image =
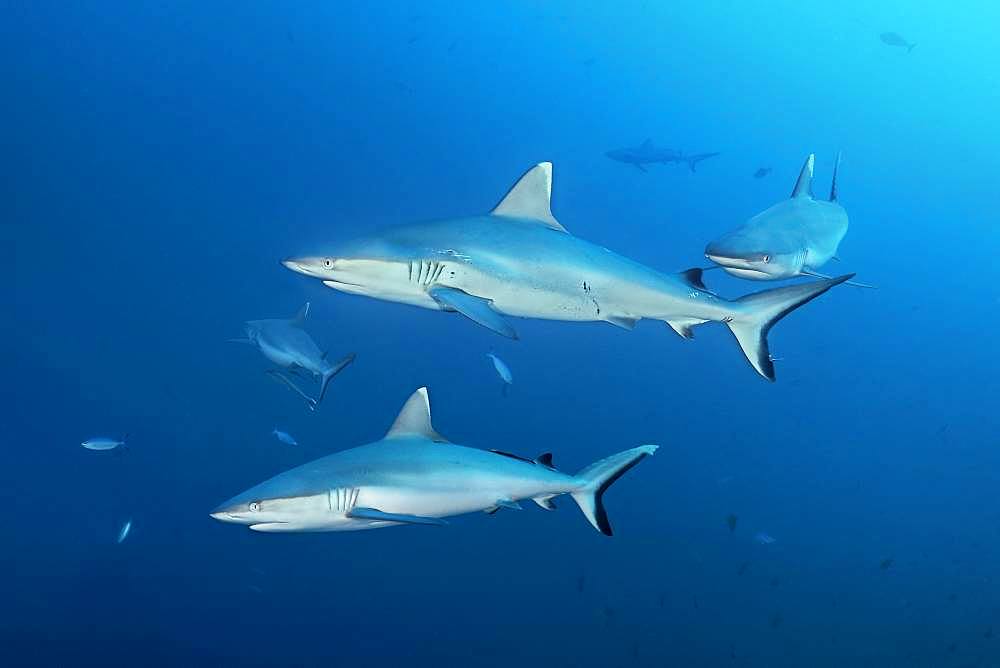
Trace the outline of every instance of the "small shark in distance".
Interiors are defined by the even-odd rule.
[[[222,522],[241,524],[260,532],[324,532],[361,530],[409,524],[442,525],[446,523],[442,518],[479,511],[491,513],[502,508],[520,510],[518,501],[530,499],[546,510],[554,510],[553,497],[569,493],[593,527],[607,536],[613,534],[602,499],[608,487],[641,460],[656,451],[657,445],[644,445],[607,457],[570,476],[555,469],[548,452],[534,460],[496,451],[481,450],[450,443],[433,429],[427,388],[420,388],[411,395],[383,440],[326,456],[276,476],[223,503],[209,514]]]
[[[697,163],[720,154],[715,152],[690,155],[686,155],[681,151],[673,149],[656,147],[651,139],[646,139],[640,146],[617,149],[606,152],[606,156],[613,160],[633,165],[641,171],[646,172],[644,165],[659,163],[663,164],[684,162],[688,164],[691,171],[695,173]]]
[[[693,338],[692,327],[709,321],[727,324],[753,368],[766,379],[774,380],[774,366],[768,348],[766,334],[783,316],[854,276],[850,275],[755,293],[730,301],[711,293],[702,282],[702,270],[696,268],[677,274],[664,274],[568,233],[551,214],[552,164],[544,161],[528,171],[488,215],[397,226],[346,244],[282,261],[288,269],[319,280],[334,290],[459,314],[506,337],[518,338],[506,316],[565,321],[607,322],[630,331],[641,318],[664,321],[682,338]]]
[[[320,380],[320,392],[315,400],[304,392],[278,369],[273,369],[268,372],[277,380],[287,385],[303,399],[311,410],[315,410],[323,399],[331,380],[356,358],[353,352],[332,365],[327,359],[327,353],[322,352],[303,327],[311,305],[307,302],[292,319],[268,319],[247,321],[245,325],[246,338],[234,339],[229,341],[247,344],[255,348],[279,368],[296,375],[303,371]]]
[[[837,255],[839,245],[848,231],[848,215],[838,201],[837,176],[840,160],[839,154],[834,171],[829,202],[813,198],[812,187],[815,157],[811,153],[806,160],[790,197],[757,214],[743,225],[706,245],[705,256],[734,276],[754,280],[779,280],[802,276],[830,278],[816,271]],[[872,287],[859,283],[849,283],[861,287]]]
[[[884,32],[880,34],[880,40],[885,44],[891,46],[901,47],[906,49],[909,54],[917,44],[908,42],[904,37],[894,32]]]

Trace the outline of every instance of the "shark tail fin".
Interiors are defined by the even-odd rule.
[[[654,453],[659,446],[653,445],[644,445],[615,454],[594,463],[579,472],[576,477],[580,482],[580,487],[571,494],[585,516],[592,525],[603,534],[612,536],[612,529],[603,502],[603,495],[607,488],[645,457]]]
[[[329,384],[333,378],[354,361],[356,354],[350,353],[333,365],[323,373],[321,386],[319,395],[315,404],[321,403],[327,390]]]
[[[772,289],[750,294],[735,300],[741,306],[740,313],[727,320],[726,322],[751,365],[761,376],[771,381],[775,380],[774,363],[769,351],[767,336],[771,328],[780,320],[794,310],[821,295],[833,287],[854,277],[853,273],[838,277]]]

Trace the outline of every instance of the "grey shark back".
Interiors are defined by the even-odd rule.
[[[699,268],[678,274],[665,274],[573,235],[551,213],[552,165],[542,162],[524,174],[490,214],[397,226],[346,244],[330,252],[287,259],[284,266],[342,292],[458,314],[505,337],[519,338],[508,317],[585,322],[605,322],[630,330],[642,319],[662,320],[683,337],[692,338],[692,327],[708,322],[724,322],[732,328],[758,316],[750,313],[761,302],[727,301],[706,289]],[[737,337],[753,367],[766,378],[774,379],[765,365],[755,363],[757,342],[749,349],[751,336]],[[787,311],[805,302],[788,295]],[[821,293],[839,281],[812,286]],[[757,330],[764,337],[768,328]]]
[[[552,498],[566,493],[572,496],[589,522],[601,533],[612,534],[602,497],[611,484],[658,447],[646,444],[604,459],[571,476],[555,469],[550,453],[531,459],[501,452],[480,450],[450,443],[432,428],[427,388],[420,388],[409,398],[383,440],[333,454],[275,476],[226,501],[210,513],[213,518],[264,532],[347,531],[406,525],[443,525],[446,517],[477,511],[494,512],[500,508],[520,508],[518,501],[531,499],[545,509],[554,509]]]

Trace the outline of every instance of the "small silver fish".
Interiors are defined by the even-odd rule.
[[[120,439],[116,439],[108,437],[96,437],[85,440],[81,444],[85,449],[96,451],[102,451],[113,450],[119,447],[125,447],[128,433]]]
[[[276,428],[271,432],[279,441],[287,445],[294,446],[298,445],[297,440],[289,434]]]
[[[777,540],[768,534],[763,532],[758,532],[754,538],[756,542],[762,545],[769,545],[775,543]]]
[[[502,360],[492,353],[487,353],[486,356],[492,360],[495,370],[501,378],[507,385],[511,385],[513,383],[512,374],[509,368]]]
[[[132,520],[128,519],[122,526],[118,534],[117,543],[120,544],[125,540],[130,532],[132,525]]]

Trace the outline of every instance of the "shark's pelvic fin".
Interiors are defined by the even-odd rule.
[[[438,286],[429,290],[428,294],[439,304],[449,310],[458,312],[477,323],[513,340],[518,338],[516,331],[502,316],[492,309],[489,300],[474,296],[458,289]]]
[[[551,212],[552,166],[551,162],[542,162],[525,173],[490,214],[497,216],[504,216],[536,220],[553,229],[565,232],[565,228],[554,218]]]
[[[432,427],[428,393],[425,386],[415,391],[406,402],[385,437],[386,439],[410,437],[423,437],[436,442],[447,442],[447,440],[437,433]]]
[[[508,498],[503,498],[496,501],[493,507],[500,508],[504,508],[512,510],[522,510],[520,504],[513,500]]]
[[[365,508],[355,507],[348,512],[346,516],[353,519],[361,519],[381,521],[386,521],[410,524],[443,526],[448,524],[445,520],[438,518],[396,513],[388,513],[372,508]]]
[[[801,170],[797,181],[791,195],[791,198],[804,197],[812,198],[812,182],[814,170],[815,154],[810,154],[807,158]]]
[[[838,199],[837,184],[837,178],[842,156],[842,152],[838,152],[833,172],[830,195],[830,201],[835,203]]]
[[[291,319],[291,323],[295,325],[301,326],[304,324],[310,308],[310,302],[306,302],[298,311],[295,316]]]

